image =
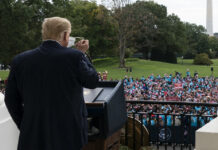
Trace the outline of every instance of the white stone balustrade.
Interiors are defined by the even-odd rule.
[[[17,149],[17,145],[18,141],[19,131],[11,118],[6,107],[4,103],[4,96],[1,92],[0,94],[0,150],[15,150]]]
[[[195,139],[196,145],[196,150],[218,150],[218,117],[214,119],[201,128],[196,131],[196,141]]]

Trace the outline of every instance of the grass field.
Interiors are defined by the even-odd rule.
[[[190,59],[186,60],[184,60],[178,59],[178,64],[163,63],[163,62],[145,60],[136,58],[130,58],[126,59],[126,67],[132,67],[132,73],[126,73],[126,69],[122,69],[118,67],[119,65],[119,59],[117,58],[105,58],[101,59],[95,59],[93,62],[98,72],[102,72],[106,70],[108,71],[108,79],[112,78],[113,79],[121,79],[126,75],[134,77],[134,78],[139,77],[145,76],[146,77],[152,74],[156,75],[160,74],[162,77],[165,73],[170,74],[171,72],[174,76],[176,70],[184,75],[182,76],[186,75],[186,69],[189,68],[191,73],[192,76],[196,70],[197,71],[201,77],[210,76],[211,74],[211,68],[213,65],[214,71],[214,76],[218,78],[218,59],[213,59],[214,64],[210,66],[193,65],[192,62],[194,61]],[[0,71],[0,78],[2,79],[6,79],[8,75],[9,71]]]
[[[145,76],[146,77],[152,74],[156,75],[160,74],[162,77],[165,73],[170,74],[171,72],[174,76],[176,70],[184,75],[182,76],[186,75],[186,71],[188,67],[192,76],[196,70],[202,78],[202,76],[210,76],[211,74],[211,67],[213,66],[214,70],[214,74],[212,74],[216,77],[218,77],[218,59],[213,60],[214,64],[210,66],[193,65],[192,62],[193,60],[182,60],[178,59],[178,64],[163,63],[163,62],[145,60],[134,58],[132,58],[126,59],[126,67],[132,67],[132,73],[126,73],[126,69],[122,69],[118,68],[118,64],[119,60],[116,58],[106,58],[102,59],[98,59],[94,60],[94,64],[97,69],[97,71],[101,72],[107,70],[109,74],[108,75],[109,79],[111,78],[116,79],[120,79],[124,77],[126,75],[134,77],[134,78],[139,77]]]
[[[9,73],[9,71],[0,71],[0,78],[3,80],[7,78]]]

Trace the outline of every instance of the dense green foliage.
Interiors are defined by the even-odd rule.
[[[166,7],[152,2],[144,2],[138,1],[131,6],[135,11],[134,16],[133,16],[135,24],[133,24],[134,31],[131,37],[132,47],[135,47],[139,51],[143,53],[145,58],[149,58],[153,60],[157,60],[169,62],[173,63],[177,63],[176,57],[177,53],[182,53],[185,49],[184,45],[185,39],[185,34],[184,32],[185,28],[183,24],[177,16],[171,15],[167,16],[167,11]]]
[[[41,25],[43,20],[47,17],[58,16],[68,18],[72,24],[72,31],[71,36],[76,36],[83,37],[90,40],[90,48],[89,53],[92,58],[106,57],[111,56],[115,57],[120,56],[119,65],[121,67],[125,67],[125,58],[129,57],[133,54],[138,52],[142,53],[144,58],[148,59],[173,63],[177,63],[177,57],[180,56],[191,59],[195,58],[195,54],[206,53],[211,58],[218,58],[218,39],[214,37],[209,37],[205,32],[205,27],[182,22],[175,14],[167,15],[167,8],[151,1],[137,1],[134,3],[128,3],[130,0],[123,0],[121,5],[119,5],[120,0],[111,0],[115,4],[108,9],[102,5],[97,5],[95,1],[71,0],[43,0],[0,0],[0,42],[1,46],[0,51],[0,63],[9,64],[12,58],[17,54],[26,50],[36,48],[41,42]]]
[[[197,65],[210,65],[214,63],[209,59],[208,54],[204,53],[201,53],[196,55],[193,63]]]
[[[0,0],[0,42],[1,46],[0,51],[0,63],[9,64],[12,58],[17,54],[23,51],[37,47],[41,42],[41,25],[43,20],[47,17],[58,16],[67,18],[71,21],[72,25],[72,31],[71,36],[77,36],[86,38],[90,40],[90,54],[92,57],[101,56],[107,56],[114,55],[114,51],[117,46],[116,33],[116,27],[114,26],[113,19],[111,16],[111,12],[103,6],[99,6],[94,2],[90,2],[78,0],[53,0],[53,4],[47,0]]]

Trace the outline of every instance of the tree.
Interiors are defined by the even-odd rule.
[[[205,34],[206,30],[203,26],[197,26],[196,24],[192,24],[186,23],[185,25],[185,29],[187,40],[187,53],[185,54],[185,58],[194,58],[196,54],[202,53],[206,53],[209,54],[209,38],[207,34]]]
[[[211,58],[213,58],[218,57],[218,38],[211,36],[213,37],[209,37],[209,42],[210,52]]]
[[[0,58],[3,64],[9,64],[13,56],[23,51],[23,49],[28,49],[29,47],[29,43],[31,43],[32,42],[31,37],[32,32],[29,29],[28,23],[31,19],[33,14],[33,11],[27,6],[22,4],[24,3],[20,1],[10,0],[3,0],[1,1],[0,2],[0,17],[0,36],[1,34],[0,41],[1,47],[0,54]]]
[[[177,63],[177,54],[180,54],[184,52],[186,48],[185,46],[186,41],[186,37],[184,32],[185,28],[184,24],[180,20],[177,16],[173,14],[168,16],[167,15],[167,10],[165,6],[156,4],[156,3],[150,1],[148,2],[142,1],[138,1],[130,5],[126,5],[123,9],[127,9],[130,11],[127,11],[129,18],[129,22],[127,26],[128,31],[126,35],[128,42],[127,47],[135,47],[138,51],[143,53],[145,58],[149,58],[151,52],[151,59],[154,60],[164,61],[173,63]]]
[[[165,39],[166,38],[165,42],[166,40],[167,49],[166,49],[164,61],[172,63],[177,63],[177,56],[178,54],[182,54],[185,51],[186,47],[186,38],[184,30],[185,30],[185,26],[184,25],[176,15],[172,14],[167,17],[167,28],[165,28],[167,32]]]
[[[140,52],[142,52],[145,58],[148,58],[148,53],[151,52],[151,51],[154,46],[154,36],[156,35],[157,27],[156,23],[155,22],[157,21],[157,17],[150,11],[150,5],[154,5],[154,3],[152,2],[147,2],[137,1],[137,2],[131,5],[127,5],[125,8],[125,9],[129,9],[128,13],[130,13],[129,16],[129,23],[127,27],[128,27],[127,38],[128,42],[127,47],[133,47]]]
[[[112,5],[112,14],[114,18],[115,23],[118,30],[117,34],[117,38],[119,42],[119,51],[120,63],[119,67],[124,68],[125,66],[125,51],[127,42],[127,38],[129,22],[130,17],[129,16],[130,13],[128,12],[131,10],[124,8],[128,5],[131,4],[131,0],[110,0],[110,1]],[[109,2],[108,0],[107,2]]]
[[[90,48],[89,53],[93,59],[99,56],[113,55],[115,54],[114,50],[117,45],[116,34],[116,29],[114,25],[112,15],[111,17],[111,12],[101,5],[99,6],[98,7],[96,3],[93,2],[81,1],[76,0],[78,1],[71,1],[71,8],[72,12],[69,18],[71,20],[72,26],[72,36],[76,36],[83,37],[89,39],[90,43]]]

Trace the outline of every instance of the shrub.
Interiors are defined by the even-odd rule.
[[[200,53],[202,54],[198,54],[196,55],[193,63],[197,65],[210,65],[214,63],[209,59],[208,54],[204,53]]]

